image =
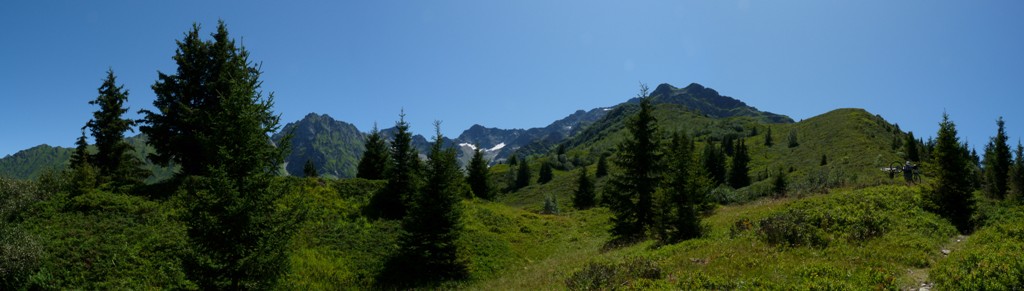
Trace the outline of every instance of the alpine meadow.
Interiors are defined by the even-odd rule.
[[[425,113],[413,104],[378,103],[394,114],[375,117],[389,121],[363,128],[321,112],[304,111],[300,120],[283,120],[280,102],[301,97],[276,92],[275,76],[247,37],[234,32],[250,29],[223,21],[189,25],[158,54],[172,62],[144,84],[153,94],[126,89],[130,79],[113,66],[80,78],[98,81],[80,94],[88,115],[65,141],[75,147],[39,145],[0,158],[0,290],[112,290],[155,289],[212,290],[707,290],[1016,290],[1024,287],[1024,135],[1014,137],[1016,116],[992,116],[988,132],[968,132],[956,111],[928,111],[929,132],[912,132],[896,123],[910,121],[904,116],[887,117],[858,108],[838,108],[802,119],[759,109],[731,96],[731,88],[714,84],[621,81],[629,92],[611,105],[572,111],[542,127],[505,129],[474,124],[455,136],[443,119],[430,124],[417,123]],[[529,115],[533,112],[512,112],[495,100],[487,115]],[[989,136],[986,144],[968,144],[967,133]],[[443,102],[426,92],[427,101]]]

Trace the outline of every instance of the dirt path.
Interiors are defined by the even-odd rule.
[[[900,290],[907,290],[928,291],[932,289],[934,283],[928,281],[928,277],[930,268],[922,268],[918,269],[908,269],[907,277],[914,285],[905,286]],[[938,260],[943,260],[951,253],[960,250],[964,242],[966,242],[969,237],[970,236],[958,235],[950,239],[950,241],[938,250],[941,254],[941,258]]]

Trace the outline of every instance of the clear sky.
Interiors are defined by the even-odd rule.
[[[453,138],[474,123],[501,128],[541,127],[574,111],[617,104],[637,94],[637,83],[685,85],[694,81],[764,110],[804,119],[841,107],[864,108],[924,137],[935,135],[943,110],[950,114],[964,138],[979,149],[995,131],[995,118],[1004,115],[1012,143],[1024,136],[1024,86],[1024,1],[411,1],[16,1],[5,2],[0,12],[3,41],[0,50],[0,157],[40,144],[71,146],[95,107],[86,103],[95,98],[106,70],[111,67],[130,93],[131,118],[138,109],[152,109],[157,71],[174,72],[175,42],[197,21],[208,36],[220,18],[263,66],[264,90],[276,92],[276,108],[284,122],[296,121],[309,112],[325,113],[368,131],[375,121],[383,128],[392,126],[403,107],[414,131],[430,135],[432,120],[443,120],[443,133]]]

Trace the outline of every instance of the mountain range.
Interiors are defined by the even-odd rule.
[[[600,132],[620,124],[638,102],[639,98],[633,98],[616,105],[576,111],[543,127],[524,129],[509,129],[493,128],[476,124],[465,130],[455,139],[444,138],[445,146],[457,148],[459,159],[465,164],[471,157],[474,149],[482,149],[487,159],[493,164],[500,163],[514,154],[526,155],[546,153],[559,144],[580,145],[599,137]],[[337,177],[355,177],[356,167],[364,149],[366,133],[350,123],[335,119],[325,114],[310,113],[302,119],[288,124],[270,138],[275,142],[280,142],[286,135],[291,134],[291,151],[283,168],[291,175],[301,176],[303,166],[307,160],[312,161],[322,175]],[[792,119],[784,115],[761,111],[737,99],[719,94],[716,90],[694,83],[680,89],[669,84],[660,84],[649,94],[653,104],[669,105],[713,119],[736,117],[748,118],[763,123],[793,123]],[[40,145],[0,159],[0,175],[23,179],[36,177],[48,169],[58,169],[67,164],[72,149]],[[413,146],[423,154],[431,147],[429,138],[416,134],[413,139]],[[144,144],[144,135],[128,138],[139,153],[150,151]],[[149,165],[157,173],[151,180],[168,177],[172,171]],[[381,130],[382,135],[389,139],[396,132],[394,127]]]

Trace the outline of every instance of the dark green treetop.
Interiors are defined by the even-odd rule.
[[[381,180],[386,178],[388,167],[391,163],[388,145],[375,124],[370,134],[367,138],[365,145],[365,150],[361,159],[357,167],[357,177],[372,180]]]
[[[474,154],[467,168],[468,174],[466,178],[468,184],[476,197],[484,199],[491,199],[493,192],[489,178],[489,172],[487,162],[484,158],[482,150],[476,149]]]

